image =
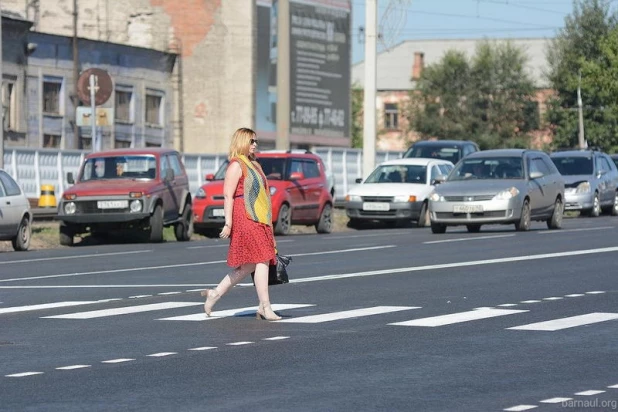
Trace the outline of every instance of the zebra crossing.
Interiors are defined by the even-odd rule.
[[[486,307],[435,316],[422,316],[423,308],[419,306],[375,306],[320,313],[319,306],[311,303],[289,303],[287,304],[273,304],[272,308],[285,317],[277,323],[286,324],[316,324],[340,322],[353,319],[382,316],[398,312],[410,312],[411,319],[403,321],[385,323],[390,326],[428,328],[447,327],[451,325],[466,323],[470,324],[497,317],[508,317],[513,319],[513,325],[504,329],[514,331],[552,332],[618,320],[618,313],[604,312],[596,312],[584,313],[574,316],[549,319],[532,323],[520,323],[521,316],[532,311],[525,309],[507,309],[499,307]],[[40,316],[41,319],[81,321],[147,313],[153,314],[153,320],[159,321],[192,322],[212,321],[232,317],[253,316],[257,307],[251,306],[215,311],[208,318],[202,311],[203,302],[187,301],[173,301],[144,304],[133,301],[131,305],[84,311],[79,310],[79,306],[111,303],[114,299],[96,301],[76,301],[56,302],[22,306],[0,308],[0,317],[23,312],[32,313],[61,309],[67,313],[52,315]],[[165,310],[192,309],[191,313],[166,317],[161,315]],[[314,308],[317,313],[295,316],[294,309]],[[194,307],[200,307],[199,311],[195,312]]]

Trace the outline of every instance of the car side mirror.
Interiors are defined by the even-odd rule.
[[[290,180],[294,181],[297,180],[302,180],[305,178],[303,173],[301,172],[292,172],[290,175]]]
[[[431,185],[437,185],[444,182],[446,180],[447,176],[445,175],[438,175],[431,181]]]
[[[67,172],[67,176],[66,174],[67,179],[67,183],[72,184],[76,183],[75,182],[74,177],[72,172]]]
[[[205,175],[205,180],[208,181],[213,181],[214,179],[214,174],[210,173]]]
[[[167,170],[166,168],[165,179],[165,180],[170,181],[172,181],[174,178],[174,173],[173,169],[169,168]]]
[[[362,183],[363,179],[361,178],[356,178],[355,181],[355,183],[359,184]]]
[[[530,178],[533,179],[531,180],[538,179],[544,176],[542,172],[536,171],[530,173]]]
[[[598,173],[598,177],[600,177],[608,173],[607,172],[606,170],[600,170]]]

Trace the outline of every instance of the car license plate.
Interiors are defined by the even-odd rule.
[[[453,212],[456,213],[482,213],[483,211],[483,206],[481,205],[454,205],[453,208]]]
[[[389,203],[379,202],[364,202],[363,205],[363,210],[372,211],[386,211],[390,210],[390,206]]]
[[[224,209],[218,208],[220,209],[213,209],[212,212],[213,217],[220,217],[224,216]]]
[[[128,200],[117,200],[113,201],[98,201],[96,206],[100,209],[120,209],[127,208],[128,206]]]

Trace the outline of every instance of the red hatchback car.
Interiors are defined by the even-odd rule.
[[[271,195],[273,226],[276,235],[288,235],[291,225],[315,226],[317,233],[330,233],[332,229],[332,214],[333,200],[328,187],[324,163],[318,155],[309,152],[305,153],[281,152],[259,152],[257,158],[268,180]],[[192,208],[194,220],[194,232],[209,237],[217,237],[224,224],[223,199],[223,181],[227,165],[226,161],[214,175],[210,174],[205,177],[208,182],[199,188],[194,197]]]

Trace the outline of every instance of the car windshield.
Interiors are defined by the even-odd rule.
[[[285,172],[284,168],[286,164],[286,158],[279,158],[263,157],[257,159],[260,164],[267,179],[272,180],[282,180],[285,175]]]
[[[474,158],[466,158],[452,170],[448,178],[449,181],[465,180],[472,179],[523,179],[522,157],[494,157],[482,158],[476,157]]]
[[[154,179],[156,176],[156,158],[151,155],[122,155],[120,156],[98,157],[92,157],[87,159],[84,165],[80,181],[119,179]]]
[[[426,181],[426,166],[422,165],[383,165],[376,168],[365,181],[364,183],[415,183],[424,184]]]
[[[592,175],[594,170],[593,161],[592,157],[585,157],[577,156],[575,157],[552,157],[552,160],[562,175]]]
[[[451,161],[454,165],[460,160],[460,149],[454,146],[426,145],[415,145],[403,156],[406,158],[436,158]]]
[[[224,180],[227,167],[229,163],[230,162],[226,159],[219,168],[215,174],[213,180]]]

